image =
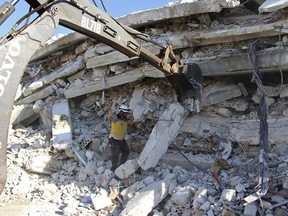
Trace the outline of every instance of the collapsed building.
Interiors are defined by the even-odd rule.
[[[156,54],[160,51],[157,44],[172,45],[176,56],[183,65],[197,64],[203,75],[200,98],[196,88],[187,79],[184,74],[166,76],[160,71],[137,58],[129,58],[109,47],[78,33],[72,33],[38,50],[27,67],[15,99],[15,105],[12,113],[8,157],[8,178],[5,190],[1,198],[2,208],[8,203],[20,198],[36,204],[46,202],[47,206],[28,210],[41,215],[61,214],[66,215],[182,215],[287,215],[288,180],[287,176],[288,126],[287,43],[287,9],[279,7],[275,9],[263,8],[259,15],[260,1],[213,0],[209,1],[178,1],[161,8],[138,12],[116,19],[120,22],[149,35],[154,43],[141,42],[142,46]],[[116,112],[121,104],[127,104],[132,111],[133,119],[130,123],[129,133],[126,138],[132,151],[127,162],[116,169],[114,174],[110,169],[108,137],[110,123],[107,118],[107,111],[112,108]],[[268,149],[263,148],[264,137],[268,138]]]

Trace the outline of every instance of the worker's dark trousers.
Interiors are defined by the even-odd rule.
[[[111,158],[112,166],[111,170],[113,171],[119,166],[127,161],[130,151],[129,147],[125,139],[123,140],[117,140],[113,138],[109,138],[109,141],[111,149]],[[120,162],[119,164],[119,160],[120,158]],[[121,154],[121,158],[120,156]]]

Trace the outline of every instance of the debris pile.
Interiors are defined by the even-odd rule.
[[[20,86],[12,116],[8,152],[8,177],[5,190],[1,196],[0,211],[8,204],[19,200],[28,201],[33,204],[49,203],[49,208],[30,209],[30,214],[47,215],[151,215],[155,216],[198,215],[286,215],[288,190],[287,165],[288,155],[288,80],[286,75],[275,68],[276,61],[284,71],[286,58],[279,62],[277,57],[286,54],[286,48],[276,45],[285,41],[285,35],[280,42],[274,25],[281,22],[285,26],[285,17],[272,13],[261,15],[255,13],[254,8],[258,1],[254,1],[246,6],[237,1],[181,1],[163,8],[134,14],[118,18],[121,22],[144,31],[159,42],[167,41],[173,45],[179,59],[183,59],[182,63],[197,62],[204,75],[201,92],[201,108],[197,102],[197,94],[192,86],[182,74],[165,77],[163,73],[136,58],[130,59],[106,46],[81,36],[68,47],[60,49],[65,36],[48,46],[57,48],[53,52],[40,50],[29,64]],[[131,110],[127,140],[131,150],[128,161],[112,172],[108,139],[110,124],[107,118],[107,111],[111,109],[116,112],[121,104],[127,104]],[[265,93],[267,113],[269,148],[269,170],[261,169],[260,129],[258,111],[262,89]],[[252,79],[253,66],[249,61],[247,50],[251,41],[259,38],[260,31],[262,41],[269,41],[266,47],[258,47],[259,70],[274,72],[263,74],[261,89]],[[246,199],[261,188],[261,175],[264,171],[269,173],[269,189],[264,195],[253,200]],[[154,45],[143,44],[156,52]],[[192,10],[180,10],[184,7]]]

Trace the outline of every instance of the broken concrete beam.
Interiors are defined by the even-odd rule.
[[[187,170],[192,171],[199,171],[196,167],[191,164],[188,160],[181,155],[177,153],[166,153],[161,157],[161,161],[168,165],[173,166],[171,167],[179,166]],[[215,160],[209,155],[197,154],[198,155],[186,154],[185,155],[189,160],[195,164],[200,166],[202,168],[207,170],[214,164]]]
[[[120,213],[120,216],[135,216],[133,215],[142,216],[147,216],[153,209],[156,206],[168,195],[169,189],[170,184],[172,179],[175,178],[175,174],[170,174],[162,180],[151,184],[138,191],[138,193],[130,199],[129,200],[126,205],[124,210]]]
[[[52,85],[50,85],[26,97],[15,102],[16,105],[18,105],[30,103],[34,102],[38,100],[43,99],[49,96],[54,93],[57,88],[56,86]]]
[[[130,175],[135,173],[139,167],[138,163],[137,162],[138,159],[133,159],[135,160],[129,160],[127,161],[123,164],[118,167],[115,171],[115,175],[119,178],[121,179],[128,178]]]
[[[288,23],[288,20],[282,20],[284,21],[279,21],[272,23],[266,24],[264,23],[260,25],[247,26],[231,28],[223,30],[212,30],[207,32],[201,31],[196,31],[182,32],[181,34],[177,33],[170,34],[167,38],[167,42],[175,48],[182,46],[183,47],[189,47],[189,43],[193,43],[193,46],[201,46],[214,44],[227,43],[252,39],[259,37],[259,34],[264,37],[268,37],[275,36],[279,34],[279,32],[275,31],[278,28],[275,26],[283,26],[287,27]],[[191,40],[187,40],[187,38],[191,38]],[[261,16],[258,17],[261,19]],[[162,36],[165,37],[165,35]]]
[[[22,93],[26,96],[31,94],[39,89],[55,80],[63,77],[70,76],[79,71],[85,67],[84,58],[81,56],[76,59],[76,60],[65,65],[59,69],[47,75],[40,78],[40,79],[33,82],[29,85],[29,87]]]
[[[54,104],[52,109],[53,121],[52,135],[53,147],[59,150],[65,150],[68,146],[72,144],[72,139],[71,122],[71,118],[69,104],[67,100],[64,100]]]
[[[152,167],[155,167],[163,154],[165,154],[169,146],[178,134],[182,126],[184,119],[184,109],[178,102],[174,102],[163,112],[153,129],[147,142],[144,148],[139,157],[138,163],[140,167],[144,170],[146,170]]]
[[[76,86],[74,86],[64,92],[65,97],[67,98],[71,98],[94,92],[105,89],[107,89],[124,84],[136,81],[146,77],[162,78],[165,77],[163,72],[151,66],[146,65],[143,67],[134,69],[122,74],[108,78],[106,78],[104,84],[102,80],[95,81],[88,83],[83,84]]]
[[[234,98],[241,96],[242,94],[241,90],[238,85],[233,85],[225,83],[222,83],[218,82],[218,83],[211,85],[210,85],[203,89],[202,96],[202,102],[203,106],[208,106]]]

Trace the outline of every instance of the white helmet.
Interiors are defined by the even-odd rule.
[[[123,106],[122,104],[119,108],[119,111],[128,112],[129,112],[129,110],[128,106],[123,104]]]

